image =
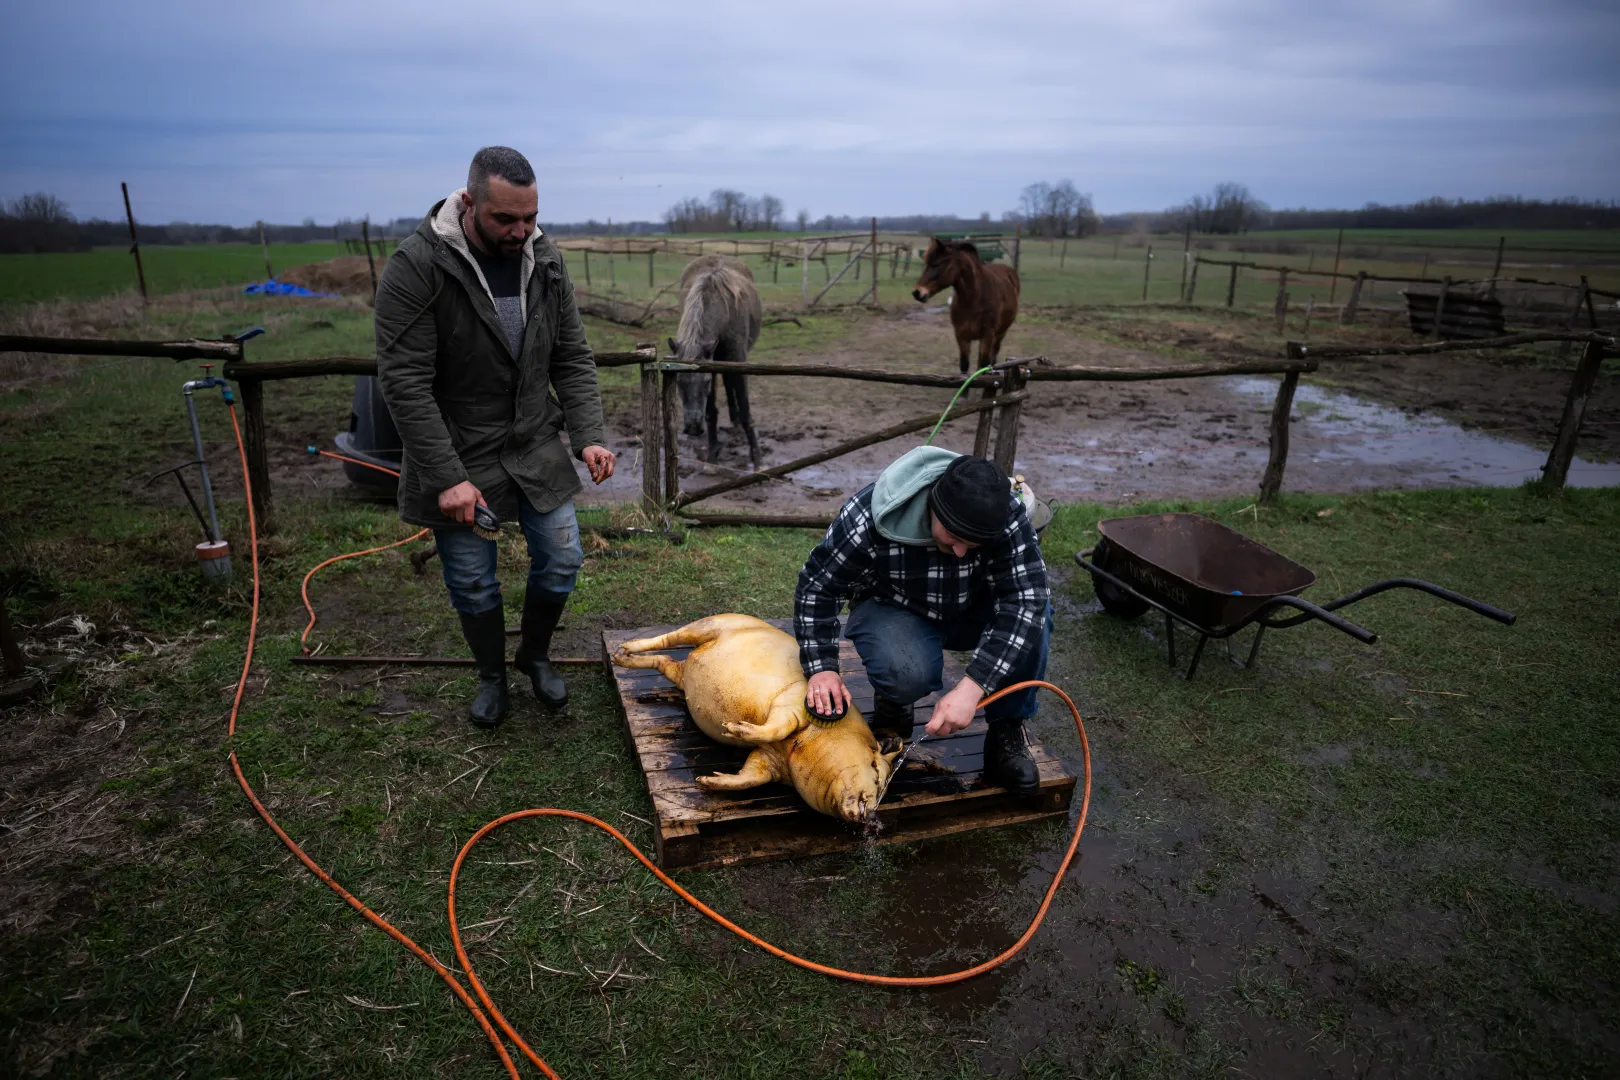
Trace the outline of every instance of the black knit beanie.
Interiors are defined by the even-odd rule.
[[[1006,476],[996,464],[984,458],[964,455],[952,460],[930,490],[928,506],[941,525],[961,540],[981,544],[997,539],[1003,534],[1009,521],[1010,487]]]

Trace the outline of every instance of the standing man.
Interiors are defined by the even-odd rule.
[[[846,503],[800,574],[795,601],[795,626],[809,702],[817,713],[842,715],[851,699],[839,672],[838,612],[846,601],[851,609],[844,635],[855,644],[877,696],[871,720],[873,729],[910,740],[915,701],[943,687],[943,649],[974,651],[964,677],[937,701],[925,730],[931,736],[945,735],[969,726],[980,699],[1011,683],[1044,678],[1053,621],[1045,566],[1034,531],[1005,474],[991,461],[925,445],[903,455]],[[985,776],[1019,795],[1035,795],[1040,779],[1022,723],[1036,711],[1036,689],[1029,687],[986,708]]]
[[[567,687],[548,661],[550,642],[583,559],[572,497],[582,488],[561,434],[598,485],[614,473],[614,455],[602,446],[604,425],[594,359],[584,334],[567,271],[557,251],[537,227],[537,178],[527,159],[515,150],[499,146],[480,149],[471,161],[466,188],[435,204],[425,220],[388,261],[374,300],[379,384],[404,446],[398,501],[403,521],[433,528],[446,584],[481,679],[470,712],[474,725],[499,726],[508,711],[503,602],[496,571],[497,545],[471,531],[475,507],[484,503],[501,521],[517,520],[526,538],[530,562],[516,665],[528,677],[542,706],[554,710],[566,703]]]

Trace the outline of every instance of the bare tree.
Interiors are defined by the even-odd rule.
[[[810,218],[809,210],[801,208],[797,213],[796,220],[799,232],[804,233],[808,231],[808,226]]]
[[[1051,185],[1043,181],[1027,185],[1021,192],[1017,214],[1018,218],[1028,224],[1032,232],[1037,231],[1048,213],[1052,190]]]
[[[730,189],[716,189],[710,193],[710,207],[714,215],[735,231],[743,231],[748,221],[748,199],[742,192]]]
[[[53,194],[39,192],[23,195],[9,202],[4,209],[4,215],[13,219],[32,224],[50,226],[68,224],[74,220],[65,203]]]
[[[766,231],[774,231],[778,226],[784,207],[781,199],[769,194],[764,194],[759,201],[759,221],[762,229]]]

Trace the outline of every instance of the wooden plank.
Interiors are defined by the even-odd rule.
[[[935,762],[924,768],[907,767],[895,780],[877,814],[883,829],[874,841],[847,824],[809,810],[788,784],[774,783],[747,792],[709,793],[695,784],[697,776],[737,769],[749,751],[709,741],[691,720],[678,690],[654,669],[613,669],[609,657],[627,639],[660,635],[674,626],[604,631],[604,660],[617,687],[628,743],[641,766],[656,817],[656,854],[665,868],[705,868],[855,849],[869,843],[891,843],[981,828],[1066,816],[1076,783],[1061,761],[1035,742],[1033,748],[1041,775],[1041,791],[1032,799],[1021,799],[982,780],[984,725],[982,715],[964,732],[922,744],[920,752]],[[851,641],[840,641],[840,661],[857,706],[868,711],[873,693]],[[962,675],[962,665],[947,653],[945,664],[948,684]],[[920,720],[937,694],[917,704]],[[667,649],[669,655],[682,659],[691,649]]]

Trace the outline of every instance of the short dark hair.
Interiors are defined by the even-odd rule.
[[[467,189],[476,202],[487,198],[490,176],[498,177],[516,186],[523,187],[533,185],[536,180],[534,171],[528,160],[516,150],[503,146],[489,146],[481,149],[475,154],[469,168]]]

